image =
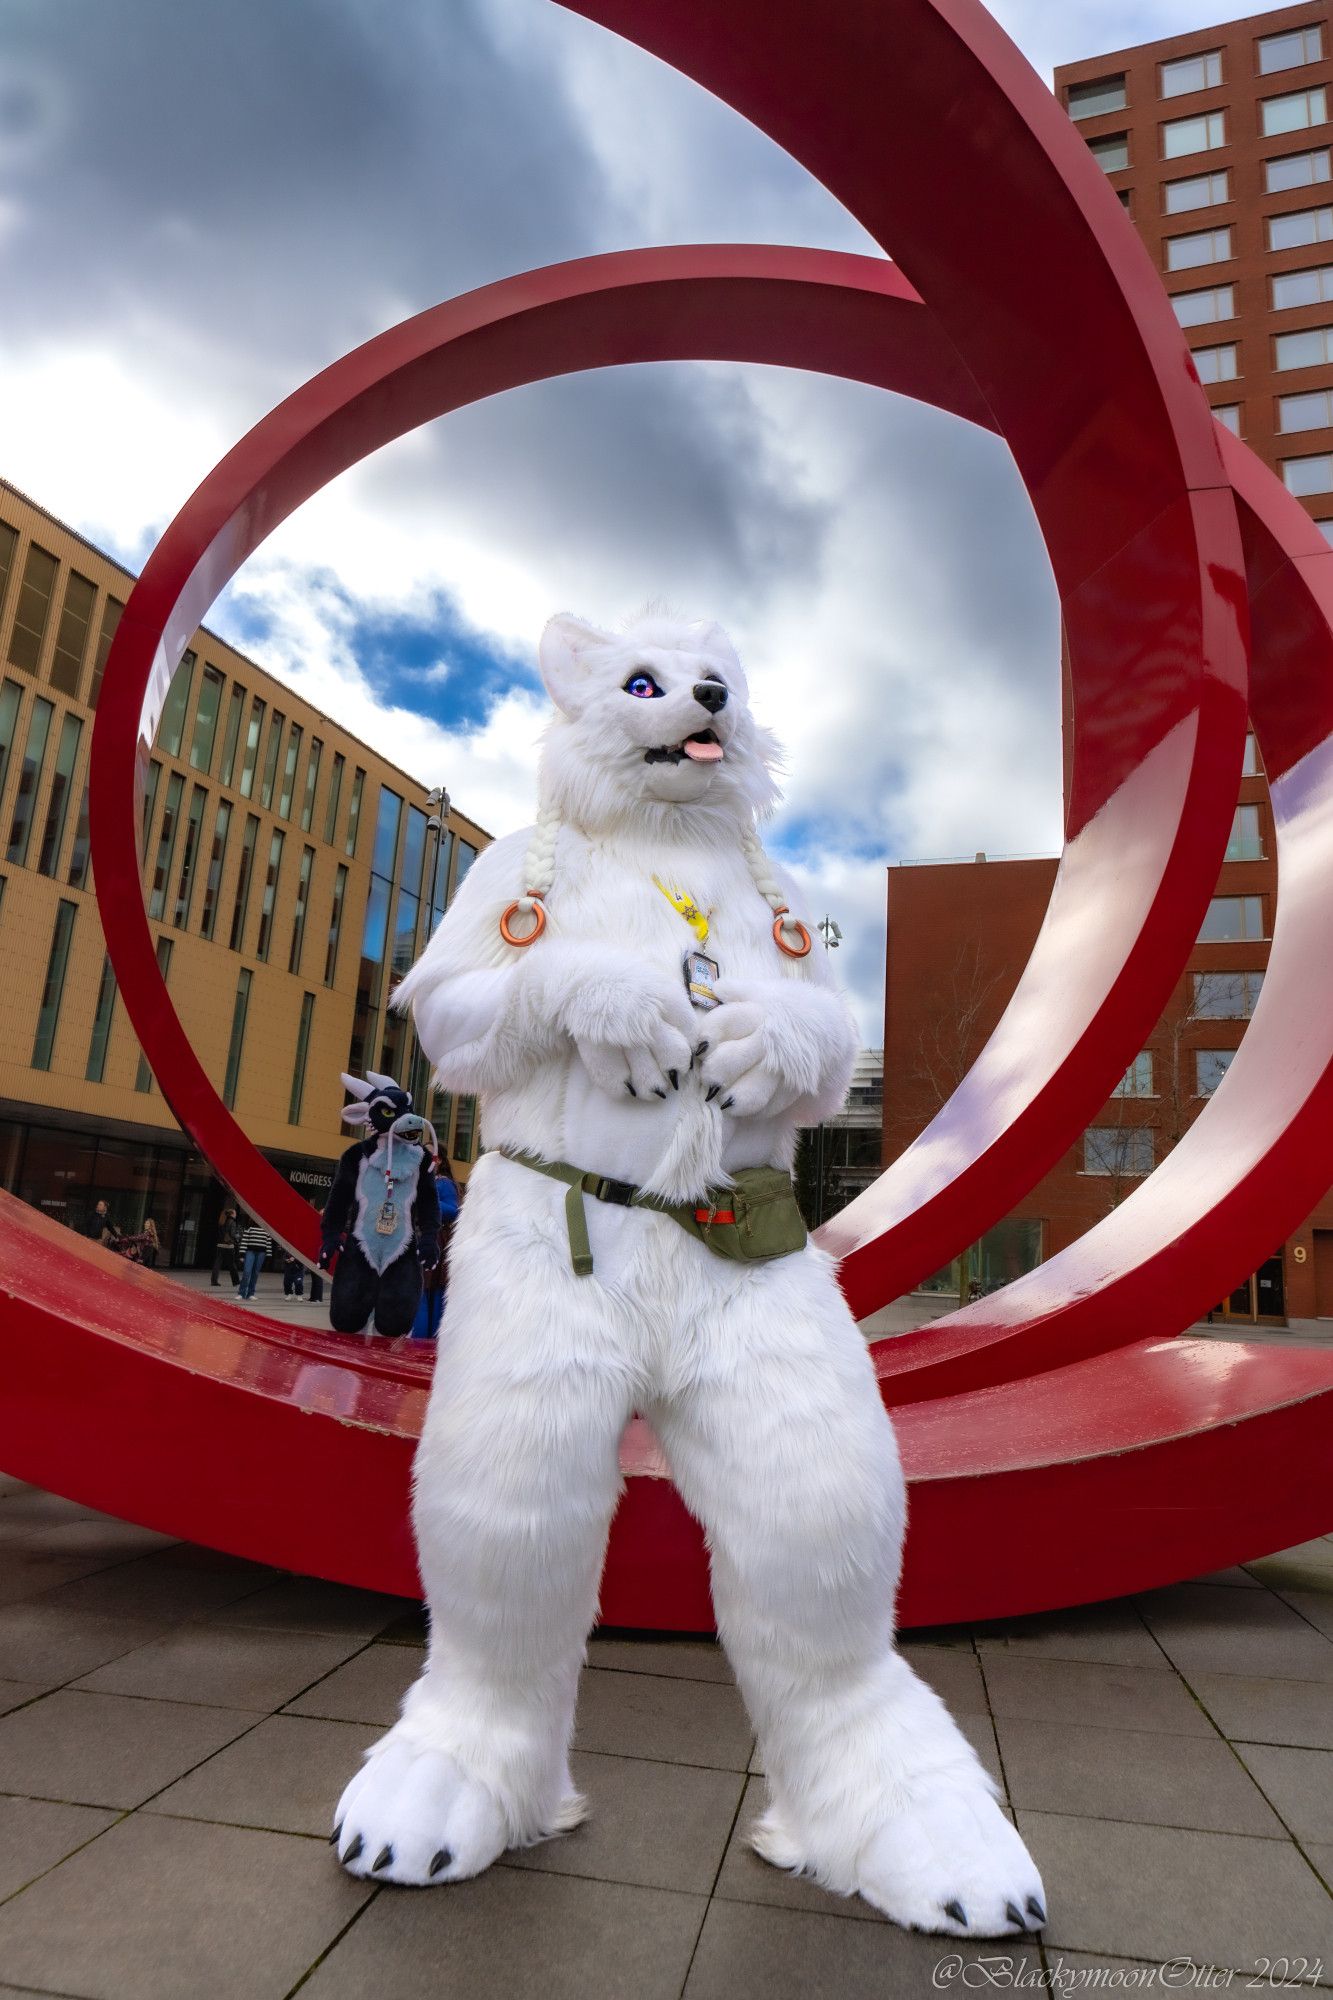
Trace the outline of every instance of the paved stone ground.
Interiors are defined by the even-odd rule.
[[[606,1635],[593,1640],[583,1684],[575,1767],[595,1818],[567,1839],[511,1856],[478,1881],[429,1892],[368,1888],[341,1875],[325,1841],[339,1789],[421,1663],[420,1610],[403,1602],[303,1580],[172,1541],[0,1479],[0,1992],[76,1996],[76,2000],[857,2000],[1010,1985],[1134,1989],[1167,1959],[1225,1969],[1239,1990],[1302,1979],[1333,1986],[1333,1537],[1257,1564],[1118,1604],[976,1629],[950,1629],[908,1640],[913,1663],[942,1692],[1003,1786],[1045,1874],[1052,1920],[1042,1943],[965,1946],[905,1935],[866,1908],[762,1865],[744,1846],[744,1828],[759,1807],[754,1739],[724,1659],[712,1644]],[[1161,1987],[1205,1991],[1205,1974],[1151,1974]]]

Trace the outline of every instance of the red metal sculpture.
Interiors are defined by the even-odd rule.
[[[1181,1148],[1113,1218],[1022,1284],[881,1354],[914,1494],[903,1609],[906,1622],[1020,1611],[1141,1586],[1248,1557],[1327,1527],[1313,1469],[1333,1390],[1333,1360],[1316,1354],[1165,1339],[1252,1265],[1311,1204],[1333,1082],[1333,1033],[1311,1029],[1312,996],[1329,992],[1327,899],[1332,555],[1270,475],[1212,423],[1169,306],[1126,217],[1062,114],[986,15],[965,0],[903,0],[895,9],[683,0],[671,11],[601,0],[586,10],[649,42],[765,124],[891,247],[928,302],[891,265],[823,253],[727,247],[631,253],[530,274],[433,309],[338,362],[262,422],[202,485],[164,536],[130,599],[107,669],[93,752],[93,856],[121,991],[173,1107],[236,1190],[297,1248],[311,1251],[312,1214],[247,1143],[191,1051],[158,975],[140,890],[134,777],[181,649],[226,580],[299,501],[370,450],[446,410],[529,379],[627,360],[698,358],[787,362],[906,391],[1007,436],[1043,526],[1064,605],[1075,697],[1068,840],[1046,926],[1003,1023],[951,1103],[887,1175],[826,1231],[858,1309],[879,1305],[978,1235],[1073,1142],[1139,1046],[1173,986],[1217,877],[1235,796],[1246,710],[1241,528],[1256,642],[1250,703],[1273,782],[1283,893],[1265,993],[1241,1057]],[[0,1464],[151,1524],[348,1581],[414,1587],[404,1496],[426,1379],[417,1358],[365,1356],[170,1293],[149,1276],[115,1271],[32,1213],[4,1203],[17,1320]],[[625,1444],[628,1490],[613,1531],[602,1608],[612,1622],[699,1628],[709,1620],[704,1550],[639,1427]],[[244,1492],[209,1468],[262,1443]],[[839,116],[804,118],[807,91]]]

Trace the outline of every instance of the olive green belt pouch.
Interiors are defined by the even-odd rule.
[[[700,1201],[676,1203],[605,1176],[582,1172],[566,1163],[547,1161],[521,1151],[500,1148],[504,1156],[567,1185],[566,1213],[573,1267],[577,1275],[590,1275],[594,1269],[582,1198],[587,1195],[614,1205],[651,1208],[670,1217],[719,1257],[742,1263],[767,1261],[799,1251],[807,1242],[807,1232],[788,1173],[773,1167],[741,1168],[730,1185],[709,1189]]]

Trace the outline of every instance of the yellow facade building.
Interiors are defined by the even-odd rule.
[[[159,728],[144,798],[143,887],[158,954],[177,1012],[208,1074],[254,1143],[318,1206],[349,1135],[340,1127],[341,1071],[386,1070],[426,1101],[430,1075],[408,1023],[386,1011],[387,990],[419,953],[488,834],[204,627],[177,670]],[[108,961],[90,868],[86,782],[92,729],[107,653],[134,577],[4,481],[0,484],[0,1186],[80,1229],[101,1197],[124,1232],[154,1216],[167,1264],[209,1263],[225,1191],[175,1121],[143,1058]],[[434,1094],[430,1112],[461,1181],[475,1152],[475,1103]]]

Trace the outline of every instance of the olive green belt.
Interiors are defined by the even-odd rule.
[[[675,1202],[626,1182],[510,1148],[499,1147],[503,1156],[568,1186],[565,1208],[573,1271],[580,1276],[591,1275],[594,1267],[584,1204],[584,1195],[618,1206],[647,1208],[666,1215],[716,1254],[735,1261],[763,1261],[802,1249],[807,1237],[788,1174],[777,1168],[742,1168],[727,1186],[709,1190],[701,1201]]]

